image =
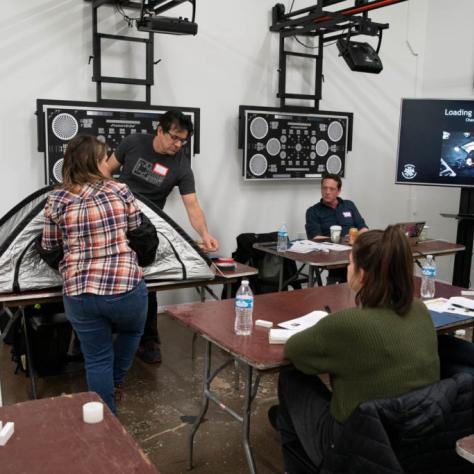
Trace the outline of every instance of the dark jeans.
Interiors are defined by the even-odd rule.
[[[284,370],[280,373],[278,390],[279,404],[277,423],[281,438],[282,449],[286,471],[290,474],[300,474],[317,473],[327,451],[341,432],[342,426],[330,415],[330,405],[331,393],[322,382],[319,377],[306,375],[293,368]]]
[[[143,330],[147,308],[147,289],[143,280],[138,286],[128,292],[114,295],[96,295],[87,293],[75,296],[63,296],[66,317],[71,323],[80,341],[85,361],[86,374],[89,390],[96,392],[115,414],[116,409],[113,396],[114,390],[114,385],[122,384],[123,380],[133,361]],[[118,334],[113,339],[113,326]]]
[[[158,304],[157,301],[156,292],[148,292],[148,307],[147,314],[144,331],[140,343],[142,345],[146,343],[151,341],[160,344],[160,340],[157,323]]]
[[[463,372],[467,372],[474,375],[474,343],[451,336],[447,335],[440,335],[438,338],[438,351],[440,359],[441,371],[441,377],[446,378],[450,377],[457,373]]]

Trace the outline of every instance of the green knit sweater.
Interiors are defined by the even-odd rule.
[[[295,335],[288,340],[285,347],[285,357],[291,361],[297,369],[307,374],[330,373],[333,392],[331,402],[331,412],[337,421],[344,422],[360,403],[370,400],[396,397],[438,381],[440,377],[436,332],[428,311],[422,302],[415,299],[409,312],[403,316],[397,315],[393,310],[382,308],[349,309],[334,313],[325,318],[312,327]]]

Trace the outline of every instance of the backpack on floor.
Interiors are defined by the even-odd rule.
[[[62,303],[47,304],[30,306],[25,307],[26,324],[30,343],[33,366],[37,375],[42,376],[57,375],[63,372],[68,360],[68,351],[72,333],[72,327],[65,317]],[[12,349],[11,350],[12,360],[16,364],[15,373],[23,372],[28,374],[28,367],[26,353],[26,343],[24,330],[20,317],[11,328]]]

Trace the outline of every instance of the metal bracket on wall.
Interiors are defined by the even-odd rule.
[[[275,4],[272,10],[272,24],[269,30],[280,34],[279,60],[279,84],[277,96],[280,100],[280,105],[282,109],[288,108],[287,99],[300,99],[313,101],[315,110],[319,110],[319,102],[322,97],[323,67],[323,48],[326,43],[347,37],[355,36],[360,34],[381,37],[381,30],[388,28],[388,24],[375,23],[368,18],[368,12],[375,9],[402,2],[408,0],[354,0],[354,6],[336,11],[328,11],[323,9],[345,0],[317,0],[315,5],[286,13],[284,4]],[[313,94],[295,94],[287,92],[286,88],[287,60],[288,56],[298,56],[315,61],[315,88]],[[285,38],[298,36],[318,37],[317,54],[311,54],[292,52],[285,49]]]
[[[111,102],[115,101],[103,99],[102,88],[103,83],[108,83],[123,84],[145,86],[145,101],[131,101],[140,104],[151,105],[151,87],[154,83],[153,69],[154,63],[154,42],[153,33],[148,33],[148,37],[139,37],[111,34],[99,33],[98,28],[98,11],[101,6],[112,6],[117,4],[117,0],[92,0],[92,17],[93,29],[92,33],[93,47],[93,72],[92,81],[96,83],[96,94],[98,103]],[[105,39],[135,43],[144,43],[146,48],[145,53],[146,58],[145,73],[145,78],[143,79],[114,76],[106,76],[102,75],[102,40]],[[125,0],[120,2],[121,7],[125,7],[138,10],[142,9],[142,3]]]

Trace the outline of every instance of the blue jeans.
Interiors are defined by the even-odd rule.
[[[131,365],[142,334],[146,318],[148,292],[143,280],[139,285],[129,292],[113,295],[98,295],[86,293],[78,296],[63,296],[66,317],[71,323],[80,341],[85,361],[87,381],[89,390],[96,392],[115,414],[114,385],[121,384],[127,372]],[[113,339],[112,329],[117,330],[117,337]]]

